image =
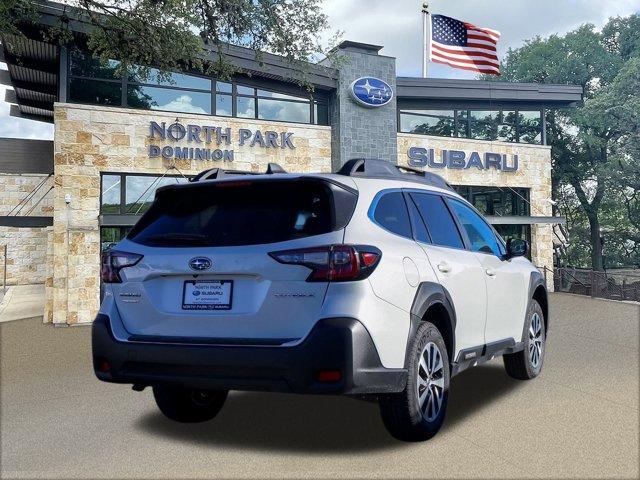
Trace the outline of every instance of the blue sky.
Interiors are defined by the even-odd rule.
[[[499,30],[502,35],[499,45],[500,57],[510,47],[519,47],[525,39],[539,35],[544,37],[554,33],[562,34],[588,22],[600,27],[612,16],[626,16],[640,11],[640,0],[508,0],[430,0],[430,12],[451,16],[481,26]],[[329,18],[331,28],[322,36],[326,42],[337,29],[343,32],[342,39],[384,45],[381,54],[396,57],[398,76],[420,76],[422,52],[421,0],[325,0],[324,9]],[[53,135],[53,127],[48,124],[9,117],[9,105],[4,102],[4,87],[0,85],[0,137],[11,137],[51,139]],[[429,67],[429,77],[440,78],[475,78],[473,73],[431,63]],[[0,62],[0,69],[6,69],[5,65]]]

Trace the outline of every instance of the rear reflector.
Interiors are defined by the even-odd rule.
[[[97,370],[103,373],[107,373],[111,371],[111,366],[109,362],[107,360],[103,359],[98,359],[97,364]]]
[[[338,370],[322,370],[316,373],[316,380],[319,382],[337,382],[341,380],[341,372]]]

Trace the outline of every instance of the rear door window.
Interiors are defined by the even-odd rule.
[[[411,193],[410,196],[415,202],[417,208],[428,229],[433,244],[446,247],[457,248],[464,248],[463,242],[454,220],[445,203],[444,199],[439,195],[433,194]]]
[[[243,180],[216,183],[206,182],[180,187],[171,187],[159,191],[152,206],[127,236],[132,241],[151,246],[187,247],[192,246],[233,246],[274,243],[327,233],[343,228],[350,218],[358,195],[340,187],[312,179],[299,179],[278,181],[259,181]]]
[[[387,230],[391,232],[404,237],[411,238],[412,234],[410,221],[403,194],[398,191],[383,194],[379,199],[374,211],[374,221]]]

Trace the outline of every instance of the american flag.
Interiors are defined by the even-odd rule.
[[[487,28],[483,28],[442,15],[432,15],[432,39],[429,59],[434,62],[447,64],[453,67],[489,74],[500,75],[500,66],[497,54],[497,42],[500,37],[500,32]]]

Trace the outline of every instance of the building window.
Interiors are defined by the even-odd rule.
[[[496,187],[478,186],[454,186],[455,191],[468,201],[485,216],[528,216],[530,211],[529,204],[529,189],[525,188]]]
[[[542,140],[541,130],[542,126],[540,110],[528,111],[504,110],[473,110],[464,109],[460,110],[399,110],[399,131],[406,133],[414,133],[437,136],[466,138],[540,144]]]
[[[127,227],[101,227],[100,233],[101,253],[113,247],[126,236],[131,229],[128,225]]]
[[[78,49],[74,49],[70,55],[68,88],[70,101],[80,103],[127,107],[153,110],[257,119],[300,123],[329,125],[328,106],[325,99],[314,98],[310,95],[295,95],[229,82],[216,81],[204,76],[175,73],[159,75],[159,71],[153,68],[133,67],[124,77],[118,74],[119,61],[111,60],[105,63]]]
[[[402,112],[400,117],[401,125],[401,131],[406,132],[430,135],[451,137],[456,136],[455,125],[455,111],[437,110],[417,110],[408,112]]]
[[[485,216],[503,217],[508,216],[530,216],[530,190],[526,188],[492,187],[481,186],[454,186],[455,190]],[[491,225],[505,241],[511,238],[518,238],[531,242],[531,226],[527,224],[495,224]],[[526,256],[530,258],[530,251]]]
[[[188,180],[181,176],[137,174],[111,173],[103,173],[101,177],[101,214],[112,215],[140,215],[147,211],[154,199],[156,190],[162,186],[180,183],[186,183]]]

